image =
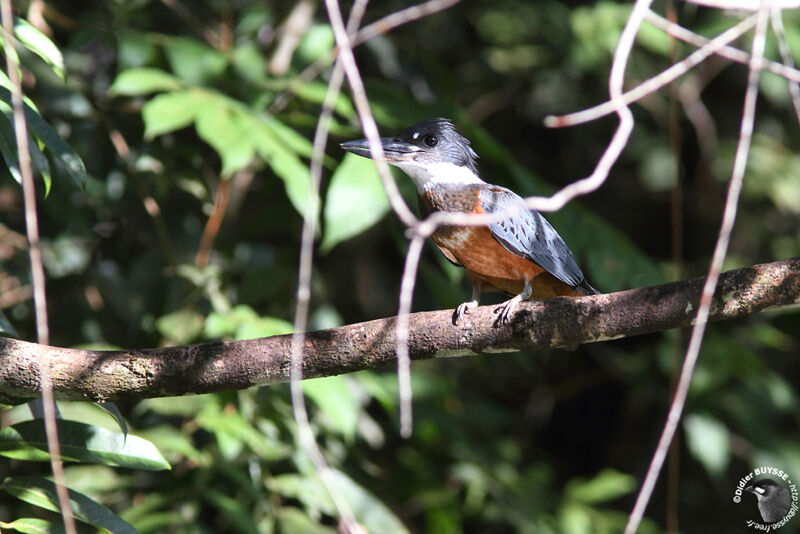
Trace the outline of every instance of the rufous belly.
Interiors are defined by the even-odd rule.
[[[511,253],[497,241],[487,227],[444,227],[432,236],[434,241],[449,260],[464,267],[476,285],[483,290],[497,290],[516,295],[522,293],[526,279],[530,281],[532,286],[531,299],[540,299],[561,296],[574,296],[580,292],[556,278],[534,262]]]

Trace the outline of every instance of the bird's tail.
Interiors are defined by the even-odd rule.
[[[591,285],[584,279],[576,288],[576,289],[580,296],[587,296],[600,294],[602,293]]]

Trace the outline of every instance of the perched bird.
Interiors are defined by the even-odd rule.
[[[444,225],[439,227],[432,238],[446,258],[453,263],[466,269],[473,282],[472,299],[458,306],[453,317],[456,324],[478,304],[481,290],[499,290],[514,296],[498,308],[498,323],[508,323],[517,304],[523,300],[565,296],[590,295],[600,293],[588,283],[566,244],[549,223],[536,211],[528,210],[524,200],[509,189],[487,183],[479,177],[476,164],[477,156],[467,139],[460,135],[449,119],[435,118],[419,122],[395,136],[381,139],[386,161],[404,171],[416,185],[422,215],[426,216],[433,212],[480,213],[509,212],[509,217],[485,226],[466,226]],[[367,139],[341,142],[342,149],[364,157],[371,157]]]
[[[785,517],[790,509],[791,499],[788,489],[780,485],[770,478],[764,478],[756,481],[744,488],[745,491],[752,493],[757,498],[759,510],[764,521],[768,523],[773,523],[778,521]]]

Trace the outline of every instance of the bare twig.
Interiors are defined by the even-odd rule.
[[[279,31],[280,39],[275,51],[269,63],[269,72],[276,76],[283,76],[288,71],[292,57],[303,36],[311,25],[316,7],[316,2],[312,0],[301,0],[296,3]]]
[[[646,16],[646,21],[659,29],[672,36],[697,47],[702,47],[708,44],[711,40],[664,18],[650,10]],[[800,70],[786,65],[769,60],[765,58],[763,61],[765,70],[789,80],[800,82]],[[750,58],[750,54],[743,50],[727,45],[719,49],[715,54],[730,60],[747,65]]]
[[[195,14],[192,9],[188,8],[182,4],[180,0],[159,0],[170,9],[190,28],[195,32],[200,35],[213,47],[219,49],[221,46],[222,39],[219,33],[210,28],[201,20]]]
[[[27,238],[23,235],[12,230],[0,222],[0,241],[20,250],[27,250],[28,246]]]
[[[716,61],[708,60],[701,76],[689,76],[681,83],[678,94],[684,113],[695,129],[697,139],[700,146],[701,154],[707,163],[712,163],[717,152],[718,136],[715,121],[701,99],[701,92],[710,80],[714,77],[729,63],[721,58]]]
[[[385,162],[384,155],[376,122],[372,115],[363,82],[359,73],[352,50],[352,44],[348,36],[341,17],[337,0],[326,0],[326,4],[335,39],[340,52],[339,59],[342,63],[365,136],[369,142],[372,158],[375,162],[384,189],[387,195],[393,210],[405,225],[410,227],[416,225],[418,221],[416,217],[403,200]]]
[[[669,83],[723,48],[727,44],[735,40],[748,31],[755,25],[756,15],[751,15],[713,39],[710,40],[683,60],[625,93],[623,99],[625,103],[629,104],[655,91]],[[609,114],[614,111],[614,104],[610,101],[582,111],[562,116],[550,116],[545,118],[545,124],[550,127],[562,127],[575,125],[591,121]]]
[[[33,286],[29,284],[29,285],[20,286],[10,290],[4,290],[0,296],[0,310],[13,306],[21,302],[29,300],[33,297]]]
[[[49,345],[49,332],[45,286],[45,278],[41,252],[38,224],[34,181],[28,142],[28,137],[21,82],[18,71],[19,62],[16,50],[17,43],[15,38],[12,6],[10,0],[2,0],[1,11],[7,72],[11,85],[14,128],[21,174],[25,212],[25,220],[32,277],[33,292],[38,342],[42,345]],[[65,480],[59,445],[56,421],[56,407],[52,389],[49,362],[41,356],[37,362],[40,375],[40,388],[48,448],[50,452],[50,462],[60,509],[66,532],[72,534],[77,532]]]
[[[419,221],[403,200],[388,168],[380,141],[377,125],[371,111],[365,89],[352,50],[352,44],[343,24],[337,0],[326,0],[326,5],[336,41],[340,52],[338,60],[342,65],[349,84],[363,130],[369,144],[372,157],[375,162],[384,190],[394,211],[405,225],[415,227]],[[399,385],[401,401],[400,405],[401,421],[408,423],[411,419],[410,410],[411,392],[407,390],[411,380],[405,380],[408,374],[405,370],[400,370],[398,376],[400,381]],[[409,365],[406,357],[399,364],[400,369],[404,369]],[[400,431],[406,435],[410,435],[410,427]],[[403,350],[398,347],[398,351]]]
[[[325,150],[334,106],[344,80],[344,74],[341,62],[337,61],[330,79],[315,133],[309,175],[310,182],[308,203],[306,208],[302,233],[300,263],[298,275],[298,291],[291,348],[290,385],[293,413],[298,429],[299,439],[323,484],[335,504],[339,518],[340,531],[349,534],[357,534],[357,524],[352,510],[337,484],[334,474],[317,443],[310,425],[302,385],[304,359],[303,355],[310,304],[314,243],[320,201],[319,194]],[[352,7],[345,36],[346,40],[358,28],[366,7],[367,0],[358,0]]]
[[[749,75],[739,139],[722,222],[707,278],[704,284],[696,321],[686,353],[680,377],[661,437],[625,529],[625,534],[634,534],[638,528],[660,472],[666,454],[680,421],[704,334],[721,269],[726,255],[731,233],[735,219],[752,136],[756,101],[766,37],[769,2],[757,12],[756,28],[753,40]]]
[[[594,171],[590,176],[572,183],[549,197],[530,197],[526,199],[529,208],[541,211],[556,211],[577,196],[588,194],[601,186],[627,143],[634,126],[633,117],[623,93],[624,78],[628,60],[638,31],[653,0],[637,0],[621,34],[615,51],[609,78],[610,107],[619,117],[620,123],[609,144],[597,164]]]
[[[169,236],[169,232],[160,207],[158,203],[148,190],[131,154],[130,146],[120,131],[109,124],[107,129],[110,140],[118,155],[125,165],[134,186],[142,201],[142,205],[152,220],[162,253],[167,262],[174,268],[177,263],[174,248]]]
[[[360,29],[351,42],[353,49],[370,39],[387,32],[397,27],[434,13],[447,9],[461,0],[429,0],[420,4],[409,7],[386,16]],[[317,77],[338,58],[339,50],[338,45],[327,54],[308,66],[297,76],[289,82],[289,88],[277,97],[270,105],[267,111],[272,114],[282,111],[289,101],[291,92],[297,90]]]
[[[220,229],[227,210],[229,196],[232,182],[236,177],[232,177],[228,179],[224,178],[220,179],[211,214],[210,214],[205,226],[198,249],[195,260],[195,265],[199,267],[205,267],[208,263],[212,247],[216,237]],[[238,172],[244,173],[248,173],[252,172],[249,168]]]
[[[794,68],[794,63],[784,29],[781,10],[773,5],[771,11],[771,25],[777,40],[780,55],[784,66],[793,71],[797,72]],[[800,86],[797,79],[788,79],[788,87],[795,113],[800,122]]]
[[[402,437],[407,438],[411,436],[413,427],[412,406],[412,400],[413,392],[411,384],[411,361],[408,344],[409,330],[409,316],[411,309],[413,293],[420,256],[427,236],[416,232],[410,242],[403,271],[398,309],[397,332],[397,350],[400,415],[400,433]]]
[[[687,0],[691,3],[726,10],[743,10],[756,11],[760,9],[763,4],[762,0]],[[791,9],[800,7],[800,1],[796,0],[772,0],[771,4],[776,8],[783,9]]]

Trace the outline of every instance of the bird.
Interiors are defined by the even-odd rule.
[[[431,237],[445,257],[452,263],[465,269],[472,280],[472,299],[459,305],[454,311],[453,322],[457,325],[477,306],[483,291],[500,291],[512,296],[495,309],[498,324],[508,324],[520,301],[561,296],[581,296],[599,294],[598,290],[589,284],[566,243],[540,213],[528,209],[524,199],[509,189],[485,182],[479,175],[476,162],[478,158],[469,141],[458,132],[451,120],[444,118],[431,118],[413,125],[394,136],[380,139],[386,162],[397,167],[410,177],[416,187],[421,215],[425,217],[435,212],[460,213],[510,213],[507,217],[484,226],[440,225]],[[346,151],[368,158],[372,157],[368,141],[361,139],[341,143],[340,147]]]
[[[780,485],[770,478],[762,478],[745,487],[744,490],[753,494],[757,498],[759,510],[763,520],[768,523],[774,523],[786,516],[790,508],[791,501],[791,497],[788,489]]]

